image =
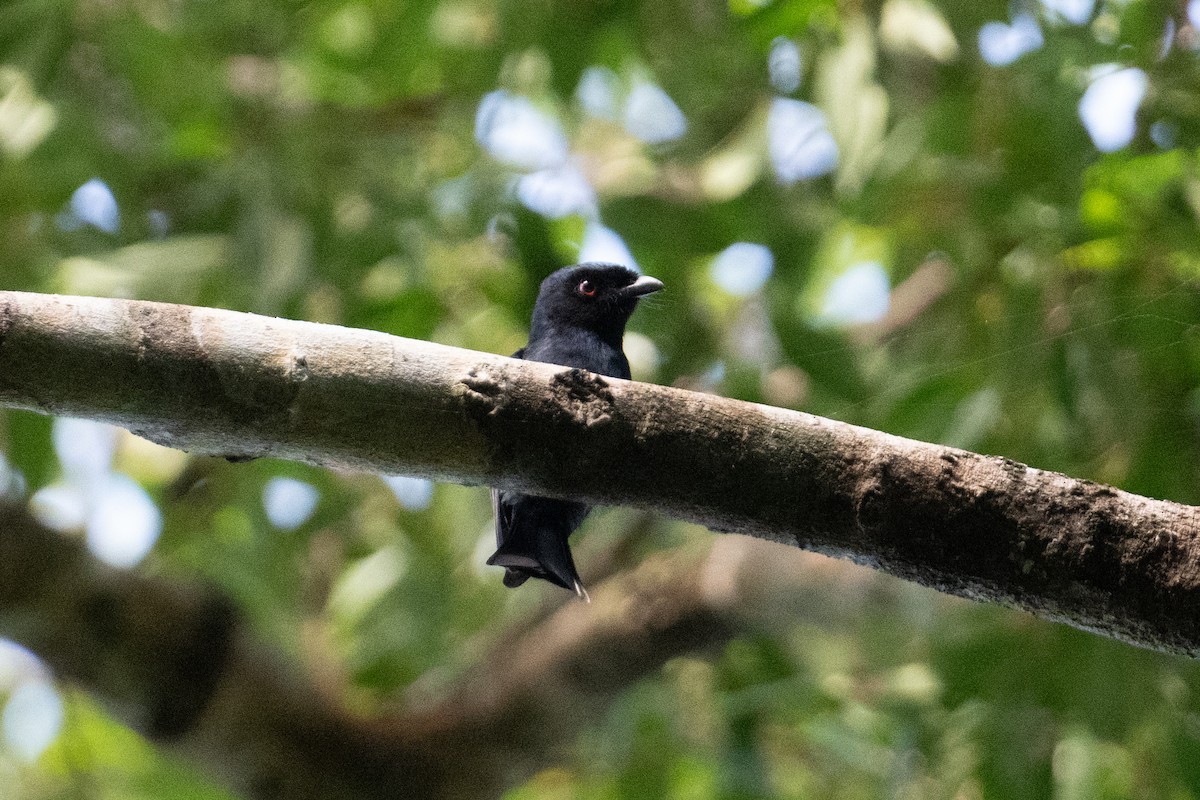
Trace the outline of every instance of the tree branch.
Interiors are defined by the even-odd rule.
[[[1192,655],[1200,651],[1200,549],[1196,508],[1150,499],[997,458],[905,439],[791,411],[345,328],[175,305],[4,292],[0,294],[0,404],[110,421],[160,443],[200,453],[276,457],[502,487],[605,504],[631,505],[700,523],[719,531],[744,533],[854,560],[956,595],[1001,602],[1144,646]]]

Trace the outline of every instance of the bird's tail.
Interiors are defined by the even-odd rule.
[[[502,566],[506,568],[504,583],[511,588],[521,585],[530,577],[540,578],[573,592],[581,599],[590,603],[590,598],[579,577],[565,536],[543,528],[534,532],[533,536],[510,535],[506,540],[486,562],[490,565]]]

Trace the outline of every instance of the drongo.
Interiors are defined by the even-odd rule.
[[[664,288],[660,281],[624,266],[600,263],[586,263],[557,270],[542,282],[533,312],[528,344],[513,355],[517,358],[588,370],[606,376],[630,379],[630,367],[622,348],[625,326],[641,297]],[[532,577],[543,579],[588,599],[577,573],[567,539],[580,525],[591,507],[579,502],[532,496],[517,492],[492,490],[496,527],[497,550],[486,563],[506,567],[504,584],[512,589]]]

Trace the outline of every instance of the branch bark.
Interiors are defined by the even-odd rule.
[[[998,458],[905,439],[796,412],[362,331],[217,310],[141,302],[3,292],[0,296],[0,404],[113,422],[160,443],[194,452],[230,456],[270,456],[382,472],[396,472],[654,510],[723,532],[744,533],[854,560],[953,594],[1007,604],[1139,645],[1194,656],[1200,651],[1200,549],[1197,508],[1138,496]]]

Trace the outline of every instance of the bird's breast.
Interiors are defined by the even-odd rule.
[[[585,337],[562,337],[548,342],[532,342],[525,348],[524,359],[588,370],[607,376],[629,379],[629,363],[621,349],[614,348],[596,337],[590,341]]]

